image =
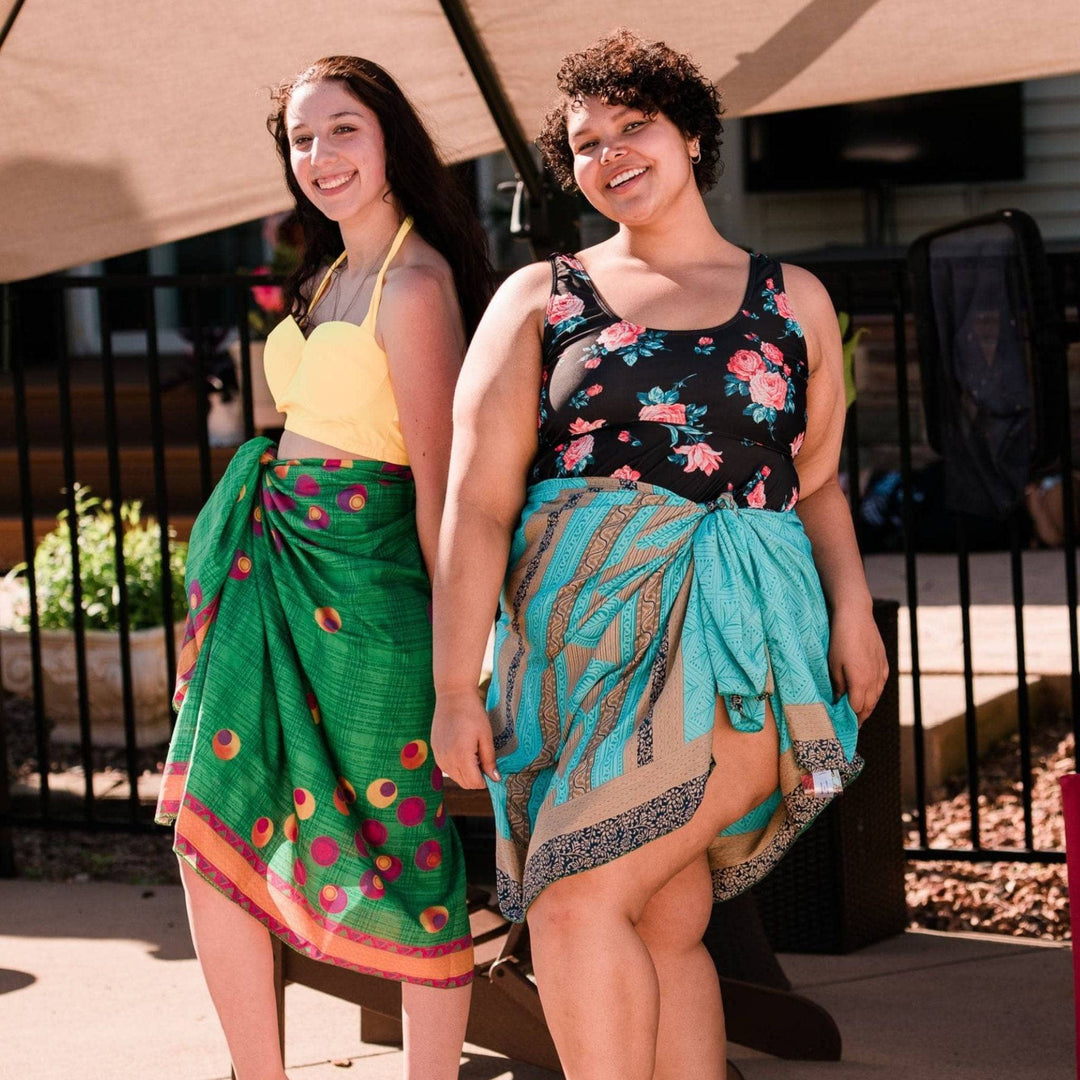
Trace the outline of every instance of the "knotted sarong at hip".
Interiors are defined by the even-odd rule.
[[[736,731],[761,731],[768,700],[779,728],[780,784],[777,792],[715,838],[708,851],[716,899],[730,898],[767,874],[798,834],[862,767],[855,750],[858,722],[845,697],[834,703],[827,665],[829,621],[808,541],[797,514],[691,502],[662,488],[614,479],[555,479],[531,487],[515,536],[496,629],[494,670],[488,699],[501,782],[488,782],[496,813],[499,901],[506,916],[520,921],[543,887],[564,876],[596,867],[686,824],[700,804],[711,769],[716,700],[721,696]]]
[[[441,800],[442,777],[428,748],[434,699],[431,670],[430,594],[415,529],[415,492],[410,472],[400,467],[366,461],[276,460],[269,441],[257,438],[242,446],[192,529],[187,570],[188,626],[179,661],[176,701],[179,712],[158,806],[158,822],[176,824],[176,849],[200,874],[292,947],[320,960],[384,977],[444,987],[470,981],[473,967],[460,844]]]

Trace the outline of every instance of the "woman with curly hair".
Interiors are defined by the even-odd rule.
[[[474,970],[461,848],[442,801],[442,776],[428,748],[433,704],[429,568],[433,567],[450,449],[452,396],[466,342],[491,291],[485,238],[471,207],[400,88],[383,68],[359,57],[323,58],[277,90],[270,123],[303,232],[303,260],[285,288],[288,315],[266,340],[265,375],[285,424],[279,446],[258,438],[242,446],[193,527],[187,570],[189,617],[177,683],[178,718],[158,807],[158,821],[174,824],[193,938],[239,1080],[277,1080],[285,1076],[277,1032],[271,935],[315,960],[401,982],[406,1074],[411,1080],[448,1080],[457,1076]]]
[[[829,296],[809,272],[736,247],[712,227],[702,195],[717,179],[721,130],[718,94],[688,57],[621,31],[566,59],[558,76],[560,97],[538,140],[554,174],[619,226],[614,237],[575,255],[559,254],[515,273],[495,295],[467,355],[455,401],[455,433],[435,589],[436,707],[431,743],[442,768],[466,787],[488,783],[496,810],[499,899],[508,918],[529,921],[536,979],[560,1058],[570,1080],[720,1079],[724,1074],[724,1027],[717,975],[701,939],[713,904],[753,885],[858,770],[856,731],[883,689],[886,663],[837,470],[844,416],[840,337]],[[491,614],[502,588],[487,712],[475,692]]]

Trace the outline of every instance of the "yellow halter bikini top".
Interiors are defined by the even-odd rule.
[[[306,339],[295,319],[289,314],[268,336],[263,353],[266,378],[278,411],[286,414],[284,429],[364,457],[406,466],[408,462],[385,351],[377,343],[375,330],[385,273],[412,226],[412,218],[404,218],[377,276],[368,310],[361,324],[333,320],[316,325]],[[308,306],[309,315],[325,295],[332,276],[346,257],[344,251],[328,270]]]

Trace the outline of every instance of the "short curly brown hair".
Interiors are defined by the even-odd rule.
[[[597,96],[605,103],[639,108],[649,115],[664,113],[685,135],[699,139],[701,160],[693,165],[697,185],[702,194],[714,187],[723,168],[720,161],[722,103],[719,92],[688,56],[677,52],[662,42],[646,42],[627,29],[620,29],[580,52],[565,56],[556,78],[561,98],[544,119],[536,141],[551,172],[564,189],[574,189],[573,155],[568,142],[567,109],[573,102],[587,96]]]

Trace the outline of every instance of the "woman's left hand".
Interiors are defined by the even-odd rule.
[[[873,710],[880,696],[889,672],[889,667],[883,643],[870,610],[861,607],[835,610],[830,621],[830,641],[828,663],[832,683],[837,697],[845,693],[861,724]]]

